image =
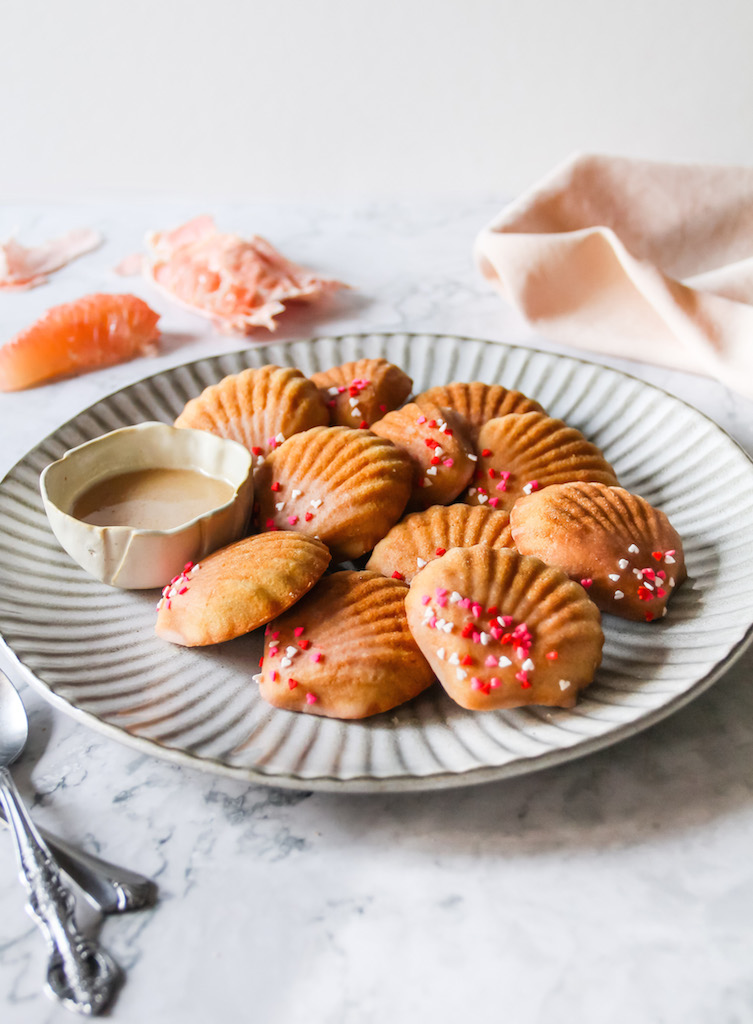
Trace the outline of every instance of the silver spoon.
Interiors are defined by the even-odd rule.
[[[69,1009],[87,1015],[95,1015],[104,1010],[112,997],[121,977],[120,970],[110,956],[93,941],[79,934],[74,917],[74,896],[61,880],[58,867],[25,810],[7,767],[23,752],[28,734],[28,721],[22,700],[9,680],[0,674],[0,801],[14,837],[21,876],[29,894],[27,909],[46,937],[50,948],[46,985],[47,992]]]

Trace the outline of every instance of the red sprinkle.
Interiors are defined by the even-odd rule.
[[[306,522],[310,522],[313,518],[313,513],[309,511],[308,510],[305,514],[304,518]]]
[[[488,448],[484,448],[481,453],[482,457],[489,457],[492,455],[492,451]]]
[[[643,586],[639,586],[637,592],[638,598],[644,601],[651,600],[655,596],[652,591],[647,588]]]
[[[474,624],[469,622],[470,623],[466,623],[461,632],[461,636],[464,638],[469,638],[475,629]]]
[[[369,425],[367,421],[363,420],[361,420],[359,424],[359,429],[368,429]]]
[[[275,670],[271,672],[271,679],[273,682],[277,681],[279,673]]]
[[[385,404],[381,404],[379,407],[379,408],[382,413],[386,413],[387,412],[387,408]]]
[[[303,639],[299,641],[299,646],[301,650],[307,650],[310,646],[312,642],[308,639]]]
[[[652,612],[647,612],[645,615],[645,621],[650,622],[654,619],[654,616]]]
[[[558,653],[555,649],[546,653],[545,657],[549,660],[558,660]]]
[[[266,522],[266,529],[272,531],[278,530],[274,520],[270,518]]]
[[[298,626],[294,628],[294,635],[297,637],[301,636],[305,630],[305,626]]]
[[[253,446],[251,450],[254,456],[258,456],[263,454],[263,448],[257,446]]]
[[[662,558],[662,552],[658,551],[654,551],[656,552],[652,552],[652,556],[655,560],[660,561]]]
[[[291,677],[288,681],[288,685],[290,690],[291,690],[295,689],[298,685],[298,681]]]
[[[391,578],[400,580],[404,580],[404,575],[397,571],[397,570],[392,573],[392,577]]]
[[[435,455],[434,457],[433,455],[430,461],[431,465],[435,466],[439,465],[442,461],[440,457]]]
[[[439,547],[438,547],[435,552],[436,557],[440,557],[442,556],[446,553],[446,549]]]
[[[272,483],[271,487],[271,491],[275,492],[279,492],[281,488],[281,487],[280,483],[276,481]]]
[[[466,666],[472,664],[472,658],[468,655],[464,655],[460,660],[460,664]]]

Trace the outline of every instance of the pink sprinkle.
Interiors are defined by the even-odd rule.
[[[297,524],[298,520],[298,516],[296,515],[292,515],[288,517],[288,521],[290,525],[294,525]]]
[[[184,566],[184,567],[183,571],[186,572],[190,570],[193,566],[194,562],[188,561]]]
[[[422,425],[422,424],[426,423],[427,419],[425,415],[420,415],[417,420],[418,424]]]
[[[498,506],[499,502],[500,499],[497,497],[493,497],[495,498],[490,499],[488,503],[491,507],[495,508]]]
[[[276,671],[272,671],[271,675],[271,679],[273,682],[277,681],[278,677],[278,672]]]
[[[447,606],[448,601],[447,597],[439,597],[441,598],[437,598],[437,603],[439,606],[443,608]]]
[[[267,519],[266,524],[266,528],[269,530],[275,530],[276,526],[274,520],[270,518],[271,519]]]
[[[500,471],[500,476],[504,481],[508,480],[511,474],[510,471]]]
[[[660,579],[665,580],[666,578],[666,574],[664,570],[659,570],[656,574]]]
[[[492,655],[488,655],[485,661],[485,665],[488,667],[495,667],[497,664],[497,660]]]
[[[305,630],[305,626],[296,626],[293,631],[295,636],[298,637],[302,635]]]
[[[522,670],[515,674],[515,679],[519,681],[524,684],[528,682],[528,677],[527,672]]]
[[[471,688],[475,690],[481,690],[483,686],[482,681],[477,677],[472,677],[471,682]]]
[[[475,644],[480,642],[480,634],[479,632],[474,630],[471,635],[472,640]]]
[[[269,656],[272,657],[276,656],[278,654],[279,648],[275,646],[276,647],[271,647],[269,651]]]
[[[446,588],[438,587],[434,589],[437,597],[446,597],[449,592]]]
[[[425,606],[429,604],[431,599],[430,595],[423,595],[421,601],[422,599],[422,604]]]
[[[526,660],[528,653],[528,649],[523,646],[519,646],[515,648],[515,653],[518,658],[522,660]]]
[[[318,662],[320,661],[322,656],[320,652],[314,652],[311,656],[311,660],[314,662]]]
[[[309,705],[317,702],[317,696],[310,692],[306,694],[306,701]]]
[[[501,627],[497,625],[492,625],[490,628],[490,632],[492,636],[495,640],[500,640],[502,636],[503,631]]]
[[[581,585],[585,588],[588,588],[592,586],[593,582],[592,578],[585,578],[580,580]]]
[[[513,621],[513,617],[508,615],[503,615],[501,618],[502,625],[508,628],[512,625]]]
[[[507,486],[506,482],[503,480],[498,483],[495,488],[498,491],[502,492],[506,492]]]
[[[188,588],[187,586],[183,586],[178,592],[178,594],[184,594],[186,591],[187,593]]]
[[[435,628],[438,620],[436,616],[431,616],[433,617],[429,620],[428,625],[431,628]]]
[[[501,686],[501,680],[497,677],[492,677],[490,681],[490,688],[497,688]]]
[[[474,602],[471,607],[471,610],[474,617],[480,617],[483,613],[483,607],[478,602]]]
[[[665,555],[673,556],[677,553],[675,549],[670,549],[664,552]]]
[[[276,640],[279,638],[280,632],[281,631],[277,630],[270,633],[270,635],[272,640]]]
[[[443,460],[443,464],[448,467],[452,467],[454,464],[454,460],[451,458],[447,458]]]
[[[471,602],[470,598],[465,597],[458,602],[459,606],[465,609],[471,609]]]

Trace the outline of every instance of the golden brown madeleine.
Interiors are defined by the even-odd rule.
[[[412,380],[400,368],[384,359],[363,359],[345,363],[327,370],[313,374],[310,378],[318,388],[329,410],[331,424],[364,429],[404,402],[412,390]]]
[[[303,601],[268,626],[260,682],[261,696],[275,707],[342,719],[359,719],[386,711],[418,695],[433,682],[434,676],[408,629],[405,608],[406,584],[369,572],[343,571],[324,578]]]
[[[189,564],[164,590],[159,604],[155,632],[164,639],[183,646],[200,646],[222,642],[244,634],[266,623],[292,605],[311,589],[327,568],[331,557],[328,548],[319,541],[293,533],[268,533],[245,538],[208,556],[198,565]]]
[[[413,470],[410,458],[391,443],[368,432],[344,427],[317,427],[292,437],[269,455],[256,477],[256,499],[259,506],[258,519],[261,530],[293,530],[317,537],[327,544],[336,560],[356,558],[372,549],[400,517],[410,495]]]
[[[599,612],[580,585],[570,580],[562,571],[511,550],[478,546],[452,549],[414,576],[406,602],[408,624],[419,646],[448,694],[460,705],[473,711],[528,705],[573,707],[579,692],[591,683],[601,660],[603,641]]]
[[[464,418],[468,424],[472,439],[475,441],[482,426],[489,420],[512,413],[522,413],[532,411],[544,411],[538,402],[515,390],[508,389],[500,385],[490,385],[479,382],[464,383],[457,382],[444,386],[436,386],[417,396],[415,402],[422,407],[426,404],[452,409]]]
[[[456,504],[449,506],[439,505],[410,515],[394,526],[376,546],[366,567],[385,576],[404,579],[407,583],[429,562],[444,555],[447,551],[457,547],[469,547],[480,544],[490,547],[514,548],[508,512],[496,511],[487,507]]]
[[[175,426],[204,430],[243,443],[255,457],[255,465],[260,465],[267,454],[292,435],[315,426],[326,425],[329,421],[328,411],[315,385],[295,368],[267,365],[257,369],[246,369],[204,389],[200,395],[189,401],[175,422]]]
[[[537,556],[552,565],[556,565],[586,588],[590,597],[602,610],[627,619],[653,621],[666,615],[666,604],[675,588],[686,576],[681,539],[663,512],[654,508],[642,498],[623,489],[596,483],[577,482],[551,487],[522,498],[515,504],[511,516],[511,525],[516,544],[523,553]]]
[[[596,446],[587,440],[578,430],[539,411],[520,414],[512,414],[491,420],[480,429],[477,444],[479,459],[475,476],[463,499],[471,504],[485,504],[491,507],[510,510],[517,498],[552,485],[581,480],[617,485],[618,481],[613,469]]]
[[[391,441],[411,458],[414,468],[414,476],[411,501],[414,506],[423,507],[435,504],[445,504],[455,499],[467,485],[474,471],[477,460],[465,423],[457,414],[426,403],[421,407],[412,403],[387,414],[371,426],[372,433]]]

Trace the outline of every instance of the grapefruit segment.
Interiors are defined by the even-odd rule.
[[[92,294],[76,301],[51,308],[47,313],[0,348],[0,391],[21,390],[62,376],[76,374],[126,361],[154,349],[159,333],[156,325],[159,317],[144,301],[131,294]]]

